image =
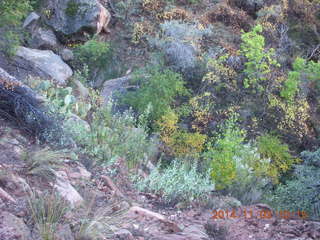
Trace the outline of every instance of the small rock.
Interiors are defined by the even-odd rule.
[[[74,55],[72,51],[73,50],[67,49],[63,49],[60,54],[63,60],[67,62],[68,61],[70,61],[74,59]]]
[[[75,167],[77,168],[71,168],[73,169],[68,168],[67,173],[69,178],[72,179],[81,180],[90,181],[91,175],[91,173],[87,171],[84,167],[80,166]]]
[[[25,20],[23,24],[23,28],[26,28],[31,24],[39,19],[40,17],[37,13],[33,12],[31,12]]]
[[[121,240],[134,240],[134,238],[131,232],[125,229],[120,229],[122,230],[117,231],[115,234],[116,239]]]
[[[64,225],[59,225],[56,230],[55,236],[55,240],[74,240],[74,238],[71,230],[70,225],[66,224]]]
[[[78,116],[74,114],[71,114],[69,118],[64,122],[64,126],[66,127],[70,126],[72,127],[76,126],[83,127],[86,131],[90,131],[90,126],[88,122],[82,119]]]

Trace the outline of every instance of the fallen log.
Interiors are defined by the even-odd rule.
[[[160,221],[161,222],[170,229],[170,232],[181,232],[182,230],[177,224],[167,219],[164,215],[154,212],[151,211],[147,209],[142,208],[138,206],[134,206],[130,208],[128,212],[129,215],[134,217],[135,216],[147,217],[155,219]]]

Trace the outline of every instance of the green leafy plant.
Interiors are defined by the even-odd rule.
[[[111,57],[111,51],[110,44],[106,42],[99,41],[94,38],[77,47],[76,48],[74,52],[76,61],[77,68],[81,71],[85,65],[87,65],[89,69],[89,73],[92,74],[95,69],[97,69],[107,66]]]
[[[191,166],[190,166],[183,161],[175,160],[173,163],[164,169],[161,169],[160,165],[152,171],[148,177],[144,179],[139,179],[136,185],[139,190],[144,191],[151,191],[158,194],[162,196],[167,203],[175,203],[179,201],[201,201],[207,199],[208,195],[210,191],[214,190],[214,185],[210,178],[210,171],[204,174],[199,173],[197,170],[197,163],[195,163]]]
[[[29,0],[22,0],[18,1],[10,0],[2,0],[0,3],[0,27],[11,25],[12,26],[16,26],[20,24],[23,19],[28,13],[28,12],[32,10],[32,8]]]
[[[212,170],[211,175],[212,179],[215,183],[218,190],[220,190],[231,184],[235,180],[236,176],[236,163],[234,157],[240,150],[243,142],[245,138],[245,133],[243,130],[239,129],[236,123],[237,117],[235,114],[226,121],[225,126],[221,126],[222,133],[219,135],[214,143],[209,143],[207,147],[207,151],[204,152],[203,156],[205,160],[209,162]]]
[[[23,30],[20,26],[22,21],[32,9],[32,7],[29,0],[13,1],[15,0],[2,0],[0,3],[0,26],[2,34],[0,37],[0,50],[10,57],[14,55],[17,47],[20,43]]]
[[[73,17],[76,16],[79,10],[79,3],[78,3],[74,0],[72,0],[68,2],[67,7],[65,11],[67,16]]]
[[[278,137],[269,134],[265,134],[267,135],[260,136],[257,141],[258,150],[262,157],[266,158],[271,160],[269,167],[267,169],[267,175],[272,178],[275,183],[279,183],[279,177],[284,173],[288,171],[293,165],[300,160],[291,155],[287,144],[282,143]]]
[[[246,73],[246,77],[244,81],[244,88],[254,87],[258,87],[258,90],[262,91],[262,87],[258,85],[258,83],[267,79],[267,76],[271,71],[272,66],[279,66],[279,65],[274,57],[274,49],[265,50],[265,39],[262,33],[263,29],[261,25],[257,25],[249,32],[243,33],[241,37],[242,41],[241,48],[241,54],[247,58],[247,62],[245,64],[245,68],[244,72]]]
[[[129,167],[132,168],[142,163],[148,159],[148,157],[152,155],[155,150],[155,146],[153,142],[149,140],[147,134],[143,128],[135,128],[136,120],[130,110],[121,114],[119,113],[112,114],[112,102],[106,106],[101,107],[93,114],[93,118],[90,129],[89,131],[80,125],[76,125],[70,126],[70,130],[72,131],[75,139],[80,145],[85,152],[91,156],[95,157],[96,160],[106,163],[118,157],[122,157],[126,159]]]
[[[152,110],[150,114],[151,121],[157,120],[169,110],[174,100],[178,96],[186,95],[188,92],[184,85],[181,75],[167,69],[161,70],[157,68],[151,68],[145,76],[138,75],[134,78],[132,82],[140,85],[139,89],[135,92],[130,92],[124,97],[123,102],[131,106],[140,113],[144,112],[151,102]]]
[[[50,107],[51,107],[53,111],[57,111],[63,114],[70,114],[72,111],[72,109],[76,103],[76,99],[73,95],[72,93],[73,89],[70,87],[61,87],[55,86],[52,82],[48,80],[34,79],[30,79],[30,85],[44,96],[45,96],[50,103]]]
[[[281,97],[285,98],[287,101],[292,102],[293,102],[295,96],[299,89],[300,75],[300,73],[295,71],[290,71],[288,74],[288,79],[285,81],[284,86],[280,93]]]

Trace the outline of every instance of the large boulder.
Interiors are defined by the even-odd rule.
[[[67,81],[72,75],[73,73],[71,69],[67,64],[62,61],[61,57],[55,54],[50,50],[39,50],[22,47],[19,47],[16,52],[16,56],[27,62],[32,66],[39,76],[52,80],[56,83],[60,85],[65,85]]]
[[[71,184],[66,173],[63,171],[58,171],[54,174],[56,174],[56,182],[54,186],[54,187],[62,198],[69,203],[71,208],[79,207],[83,202],[84,201],[80,194],[78,192]]]
[[[32,34],[32,39],[31,37],[30,45],[32,48],[39,49],[46,49],[55,50],[58,46],[58,41],[53,31],[49,29],[44,29],[40,27],[41,28],[36,29]]]
[[[23,24],[23,28],[27,28],[32,25],[40,19],[40,17],[37,13],[33,12],[29,14],[26,18]]]
[[[126,75],[126,76],[110,80],[108,80],[103,84],[103,88],[101,93],[102,99],[103,97],[104,104],[106,104],[112,100],[114,99],[114,94],[123,90],[125,90],[126,85],[128,85],[128,82],[131,80],[132,76],[133,75]]]
[[[19,218],[6,211],[4,211],[0,213],[0,239],[3,240],[31,240],[30,230],[28,228],[21,218]]]
[[[62,39],[64,39],[64,36],[75,35],[81,36],[82,33],[87,32],[91,34],[99,34],[103,30],[107,31],[107,26],[110,20],[111,16],[108,10],[101,5],[98,0],[51,0],[47,2],[47,14],[44,15],[45,22],[55,30]]]

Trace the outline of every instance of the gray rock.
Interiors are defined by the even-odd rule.
[[[44,16],[45,22],[61,35],[72,35],[81,33],[86,32],[93,34],[99,34],[104,28],[105,30],[111,18],[111,14],[100,4],[98,0],[47,0],[47,7],[50,11],[50,16]]]
[[[115,234],[115,239],[122,240],[134,240],[134,238],[131,232],[125,229],[122,229],[118,231]]]
[[[77,191],[71,184],[68,178],[66,173],[63,171],[58,171],[54,174],[56,174],[56,182],[54,186],[54,187],[57,191],[61,197],[70,203],[70,207],[73,208],[78,207],[82,204],[84,200],[83,199]]]
[[[103,98],[105,104],[106,104],[111,100],[113,99],[113,94],[118,91],[119,91],[124,88],[127,83],[129,82],[132,77],[132,75],[128,75],[126,76],[110,80],[108,80],[103,84],[103,88],[101,94]]]
[[[73,50],[67,49],[63,49],[60,53],[61,56],[63,60],[67,62],[72,60],[74,59],[74,55],[72,51]]]
[[[28,27],[32,24],[38,20],[39,20],[40,16],[37,13],[33,12],[32,13],[31,12],[25,20],[23,24],[23,28],[27,28]]]
[[[19,218],[6,211],[4,211],[0,213],[0,239],[3,240],[31,240],[30,230],[28,228],[21,218]]]
[[[39,50],[22,47],[19,47],[16,52],[16,56],[19,57],[30,64],[40,76],[53,80],[56,83],[60,85],[65,85],[67,81],[72,75],[73,73],[70,67],[65,63],[64,63],[60,57],[49,50]]]
[[[32,34],[32,38],[30,44],[30,45],[32,48],[41,49],[46,49],[55,50],[58,46],[58,41],[53,31],[49,29],[37,28]]]
[[[208,240],[210,239],[208,235],[207,236],[206,231],[202,225],[191,225],[187,227],[181,233],[169,234],[159,234],[159,235],[152,238],[150,239],[153,240]]]
[[[55,232],[55,240],[74,240],[74,237],[71,230],[70,225],[66,224],[64,225],[60,225],[58,226],[56,231]]]
[[[28,96],[35,99],[36,101],[43,102],[46,100],[40,95],[34,91],[29,87],[18,80],[5,71],[4,69],[0,68],[0,79],[4,81],[9,85],[18,85],[23,89],[23,93]]]
[[[72,115],[64,122],[64,125],[66,128],[78,126],[82,129],[83,129],[89,132],[90,130],[90,126],[88,122],[82,119],[78,116],[74,114],[70,114]]]

